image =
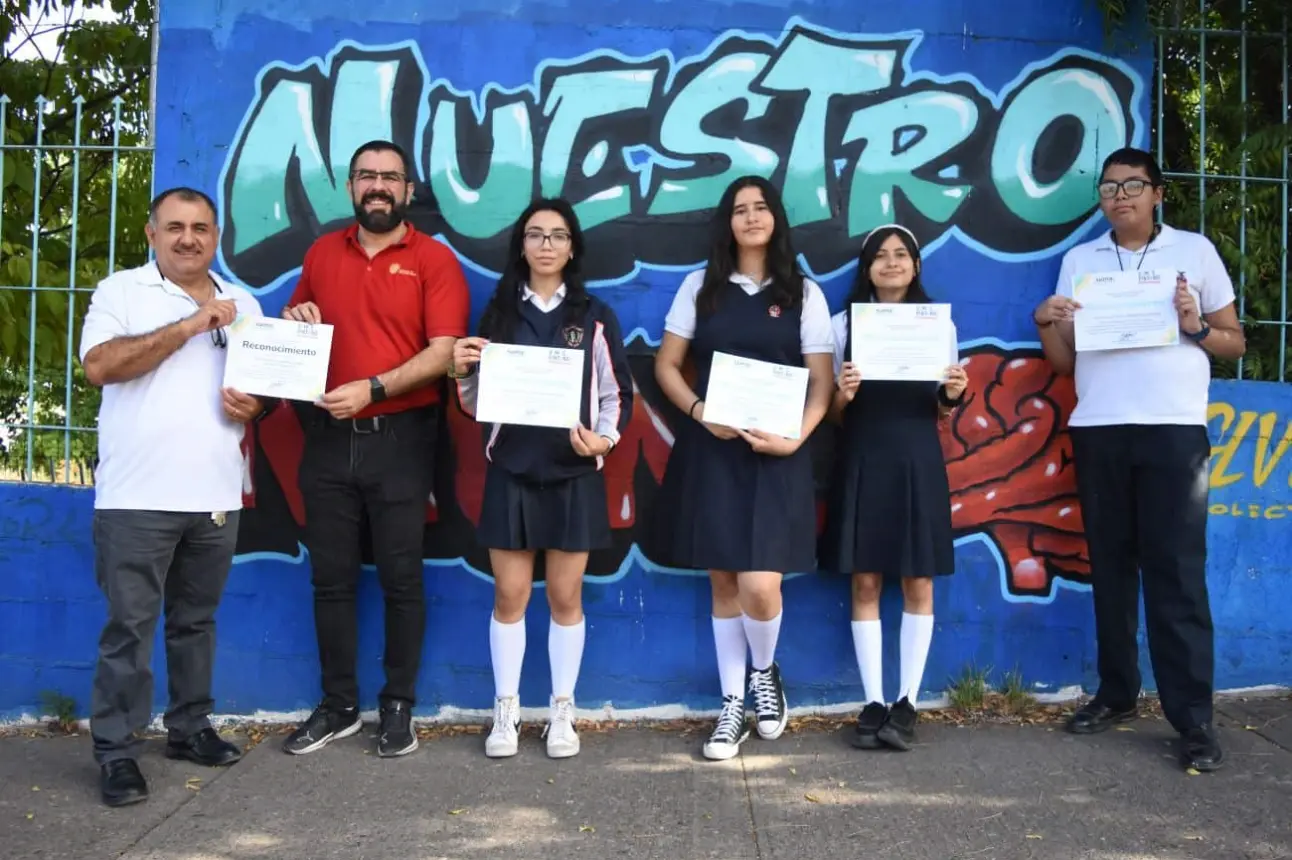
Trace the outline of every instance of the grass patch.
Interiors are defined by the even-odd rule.
[[[991,669],[979,669],[971,665],[965,668],[958,679],[952,679],[947,692],[951,708],[963,714],[968,714],[983,709],[990,689],[987,680]]]
[[[1005,674],[999,693],[1003,700],[1002,704],[1007,713],[1021,716],[1034,710],[1038,705],[1037,699],[1031,693],[1025,684],[1020,671],[1016,668]]]

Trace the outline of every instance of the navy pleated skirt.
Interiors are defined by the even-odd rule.
[[[583,552],[606,548],[611,542],[604,478],[602,472],[592,472],[570,479],[553,483],[535,484],[522,481],[501,467],[488,464],[480,519],[477,531],[477,541],[484,548],[506,550],[553,550],[569,552]]]
[[[816,515],[811,452],[806,443],[788,458],[755,453],[744,439],[720,440],[696,421],[681,421],[656,503],[654,544],[658,561],[666,566],[692,570],[807,572],[815,568]]]

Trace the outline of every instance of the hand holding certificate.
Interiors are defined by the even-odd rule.
[[[801,437],[809,374],[808,368],[782,365],[715,352],[713,356],[703,415],[704,422],[726,426],[739,430],[758,430],[795,440]]]
[[[1179,314],[1175,306],[1175,283],[1153,270],[1098,273],[1078,275],[1073,280],[1073,299],[1081,305],[1073,319],[1076,352],[1089,352],[1179,344]]]
[[[851,360],[865,380],[942,381],[949,365],[956,363],[957,357],[949,304],[872,303],[855,303],[851,307]]]
[[[509,424],[570,429],[580,424],[583,387],[584,351],[489,342],[481,351],[479,366],[479,388],[476,404],[476,420],[483,423]]]
[[[228,326],[228,344],[223,386],[246,394],[311,402],[317,401],[325,389],[334,326],[323,324],[311,324],[275,318],[241,316]]]

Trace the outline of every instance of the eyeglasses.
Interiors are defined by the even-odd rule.
[[[223,349],[227,348],[228,342],[227,335],[223,328],[217,328],[209,331],[209,334],[214,345],[218,348]]]
[[[542,246],[545,240],[549,242],[554,249],[566,248],[571,242],[571,234],[562,230],[553,231],[550,235],[538,230],[528,230],[524,235],[524,241],[527,246],[538,248]]]
[[[369,183],[373,182],[379,178],[385,182],[391,184],[403,184],[405,181],[405,175],[396,171],[386,171],[356,170],[351,175],[351,179],[358,182]]]
[[[1115,198],[1119,190],[1124,190],[1127,197],[1133,198],[1142,195],[1146,188],[1152,187],[1152,183],[1142,179],[1130,179],[1119,182],[1111,180],[1101,182],[1098,186],[1099,195],[1105,199]]]

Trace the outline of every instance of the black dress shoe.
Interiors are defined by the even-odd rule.
[[[855,748],[871,750],[879,749],[882,745],[878,737],[878,732],[883,726],[888,717],[888,708],[880,702],[870,702],[859,713],[850,742]]]
[[[1184,766],[1202,772],[1216,771],[1221,767],[1224,756],[1213,726],[1207,723],[1184,732],[1181,736],[1181,758]]]
[[[132,759],[119,759],[104,763],[101,767],[100,787],[102,800],[104,804],[110,807],[120,807],[145,801],[149,796],[148,786],[136,762]]]
[[[918,717],[916,710],[906,696],[899,701],[889,711],[886,721],[876,734],[879,741],[895,750],[908,751],[915,741],[915,728]]]
[[[1074,713],[1067,723],[1067,731],[1076,734],[1093,734],[1105,731],[1117,724],[1132,721],[1138,717],[1138,705],[1133,705],[1128,708],[1112,708],[1096,700],[1092,700]]]
[[[220,738],[213,728],[208,727],[182,740],[169,740],[166,747],[165,754],[168,758],[188,760],[197,764],[210,767],[231,765],[241,759],[242,753],[236,746]]]

